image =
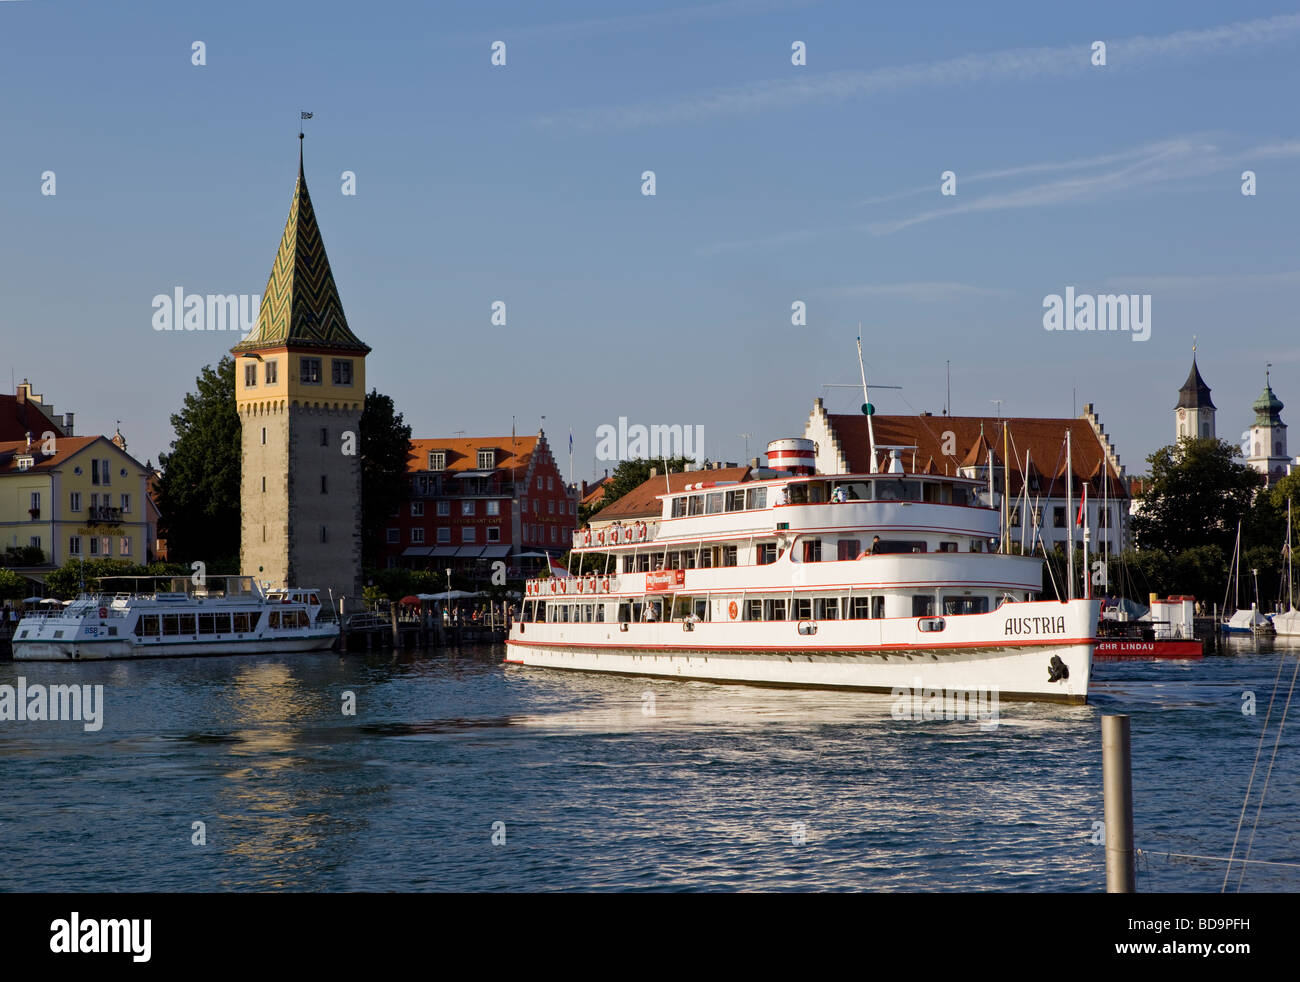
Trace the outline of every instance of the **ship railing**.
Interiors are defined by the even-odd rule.
[[[597,548],[621,545],[633,545],[655,541],[659,531],[658,525],[650,525],[644,522],[637,522],[626,525],[616,524],[597,529],[585,529],[574,531],[573,536],[573,548]]]

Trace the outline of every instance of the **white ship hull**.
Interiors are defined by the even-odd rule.
[[[989,614],[946,617],[942,635],[920,632],[917,618],[818,622],[816,635],[800,635],[797,624],[698,623],[688,633],[681,623],[578,624],[516,623],[508,643],[507,662],[517,665],[717,682],[889,692],[899,689],[935,689],[960,692],[996,692],[1000,698],[1083,703],[1087,698],[1098,609],[1095,599],[1069,602],[1010,603]],[[1054,657],[1067,671],[1054,667]]]
[[[292,653],[330,649],[337,638],[337,631],[311,636],[219,640],[157,641],[137,644],[125,639],[105,639],[57,640],[40,639],[15,642],[13,649],[14,661],[90,661],[95,660]]]

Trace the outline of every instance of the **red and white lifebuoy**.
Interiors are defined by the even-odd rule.
[[[601,529],[598,534],[598,544],[604,545],[606,536],[605,530]]]
[[[637,528],[637,541],[644,541],[646,536],[646,527],[644,523],[638,523]]]
[[[732,600],[729,604],[728,609],[729,618],[732,620],[736,620],[738,616],[738,605],[736,601]]]
[[[606,593],[610,592],[610,581],[608,576],[604,576],[601,581],[601,592]]]
[[[106,607],[101,606],[98,611],[99,618],[105,618],[109,615]]]
[[[591,544],[592,538],[590,530],[585,530],[583,538],[583,545],[588,546]]]
[[[580,578],[577,582],[577,590],[579,593],[583,593],[585,588],[585,581]]]

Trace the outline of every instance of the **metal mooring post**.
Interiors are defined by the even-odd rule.
[[[1103,786],[1107,893],[1135,893],[1131,761],[1130,718],[1126,715],[1102,716]]]

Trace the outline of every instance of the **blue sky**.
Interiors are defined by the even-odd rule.
[[[173,292],[262,294],[296,178],[298,111],[308,110],[305,168],[350,327],[372,347],[367,383],[392,396],[418,436],[534,431],[542,417],[567,474],[567,429],[575,434],[577,477],[591,477],[598,426],[629,423],[703,425],[708,456],[735,461],[774,438],[799,434],[816,396],[834,411],[855,411],[861,394],[824,385],[857,381],[854,335],[862,322],[870,381],[903,387],[872,394],[881,413],[941,412],[950,360],[953,412],[1058,415],[1094,403],[1131,474],[1173,433],[1171,410],[1189,365],[1192,337],[1219,412],[1219,435],[1237,442],[1270,362],[1285,421],[1300,412],[1294,294],[1299,287],[1300,144],[1292,98],[1300,73],[1300,10],[1284,3],[888,4],[803,0],[642,3],[125,3],[0,0],[0,338],[0,365],[76,416],[79,433],[112,432],[118,418],[134,454],[155,459],[171,440],[169,419],[203,365],[217,361],[238,335],[153,332],[151,298]],[[1042,299],[1070,286],[1080,293],[1151,293],[1152,337],[1045,332]],[[1107,41],[1107,66],[1088,63],[1093,41]],[[1258,194],[1241,195],[1241,171],[1256,172]],[[939,194],[944,170],[957,173],[957,195]],[[807,66],[791,65],[792,42],[807,44]],[[791,325],[793,301],[807,303],[807,325]],[[489,323],[495,300],[507,303],[507,325]],[[656,172],[656,196],[641,195],[643,170]],[[495,40],[506,42],[506,66],[489,63]],[[44,171],[56,172],[57,195],[40,194]],[[342,171],[356,173],[356,196],[341,194]],[[191,65],[193,41],[205,42],[206,66]]]

